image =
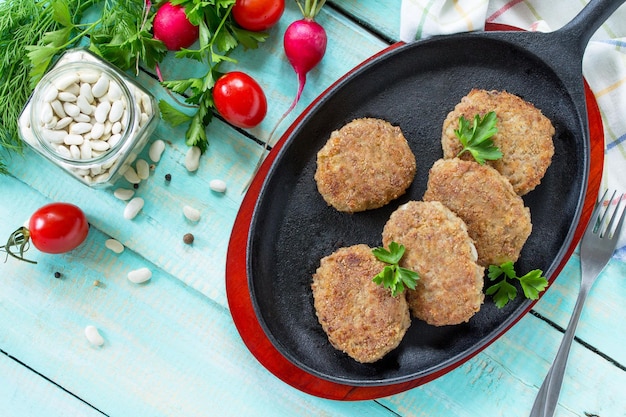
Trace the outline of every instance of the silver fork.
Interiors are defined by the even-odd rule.
[[[582,239],[580,248],[581,280],[580,288],[573,312],[563,339],[553,363],[539,391],[529,417],[549,417],[553,416],[557,404],[570,349],[583,306],[589,292],[597,277],[607,264],[615,249],[624,220],[626,212],[624,209],[612,234],[611,231],[619,211],[621,202],[624,195],[620,195],[609,221],[605,222],[610,211],[616,192],[613,193],[607,204],[606,210],[603,210],[604,202],[607,192],[605,191],[602,197],[596,204]]]

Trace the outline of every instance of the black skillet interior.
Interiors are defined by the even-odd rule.
[[[555,73],[535,55],[498,40],[461,35],[401,46],[360,68],[322,98],[293,131],[270,170],[253,215],[248,251],[248,275],[252,301],[261,325],[276,348],[290,361],[313,375],[336,382],[355,386],[382,385],[408,381],[440,371],[455,364],[488,344],[527,309],[528,302],[519,297],[502,310],[497,309],[488,296],[480,311],[467,324],[435,328],[415,319],[399,347],[375,364],[359,364],[331,346],[315,315],[310,285],[321,258],[343,246],[364,243],[373,247],[380,246],[382,229],[393,210],[408,200],[420,200],[424,193],[429,169],[442,155],[440,139],[442,123],[448,112],[473,88],[505,90],[533,103],[551,120],[556,130],[553,162],[541,184],[523,199],[531,211],[533,231],[516,266],[521,273],[537,268],[550,272],[558,265],[569,242],[578,217],[587,177],[588,150],[581,123],[581,108]],[[417,175],[406,195],[380,209],[354,214],[341,213],[326,205],[315,186],[316,154],[332,132],[353,119],[367,116],[384,119],[401,128],[417,159]]]

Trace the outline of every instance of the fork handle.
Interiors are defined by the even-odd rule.
[[[588,286],[582,286],[579,292],[574,309],[562,341],[552,365],[538,393],[529,417],[553,417],[556,408],[563,380],[565,370],[570,350],[580,316],[586,299],[590,289]]]

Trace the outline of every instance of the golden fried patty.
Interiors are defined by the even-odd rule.
[[[425,202],[411,201],[401,206],[392,214],[383,229],[383,243],[386,247],[393,241],[405,246],[406,250],[401,262],[401,266],[416,271],[419,276],[415,290],[408,290],[407,297],[410,309],[414,316],[436,326],[452,325],[468,321],[479,310],[484,298],[483,289],[484,268],[477,264],[477,253],[472,239],[469,237],[465,223],[449,209],[439,202]]]
[[[550,165],[554,151],[553,138],[555,130],[549,119],[542,114],[540,110],[519,97],[504,91],[490,91],[474,89],[457,104],[453,111],[449,113],[443,124],[442,143],[445,158],[454,158],[463,148],[454,131],[457,127],[460,115],[471,121],[477,113],[482,116],[491,111],[496,111],[498,132],[492,138],[494,145],[498,147],[504,156],[500,159],[486,162],[508,178],[517,194],[523,195],[533,190],[541,181]],[[470,153],[463,153],[461,159],[472,159]]]
[[[410,313],[404,292],[394,298],[389,290],[375,284],[372,280],[375,275],[382,271],[385,265],[374,256],[367,245],[361,244],[341,249],[322,259],[319,267],[313,277],[312,289],[317,317],[330,342],[335,348],[344,352],[357,361],[363,363],[370,363],[376,361],[398,346],[410,324]]]
[[[328,204],[343,212],[357,212],[381,207],[405,193],[415,177],[416,165],[415,157],[400,129],[383,120],[371,118],[361,118],[351,122],[331,134],[330,138],[317,155],[317,167],[315,178],[319,192]]]
[[[426,201],[439,201],[450,209],[466,223],[469,235],[474,240],[478,254],[478,263],[486,268],[491,264],[499,265],[507,261],[516,261],[532,229],[529,209],[525,207],[522,198],[516,194],[508,180],[490,166],[455,158],[436,161],[429,173],[427,188],[423,198]]]

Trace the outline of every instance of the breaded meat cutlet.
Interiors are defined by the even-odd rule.
[[[414,179],[416,168],[416,160],[400,128],[392,125],[388,121],[372,118],[362,118],[354,120],[331,134],[330,138],[317,155],[317,167],[315,175],[318,190],[327,203],[342,212],[357,212],[381,207],[404,194]]]
[[[419,276],[415,290],[408,290],[407,299],[412,315],[434,326],[452,325],[467,322],[480,308],[484,299],[483,289],[484,268],[477,264],[477,251],[471,238],[469,237],[465,223],[449,209],[439,202],[425,202],[411,201],[401,206],[392,213],[383,230],[383,244],[387,247],[394,241],[405,246],[405,253],[399,265],[417,272]]]
[[[483,266],[498,265],[508,261],[516,262],[519,257],[522,248],[531,232],[532,227],[529,208],[525,207],[522,198],[515,193],[511,184],[493,168],[487,165],[480,165],[473,161],[465,161],[458,158],[437,160],[430,170],[426,191],[423,198],[426,201],[439,201],[455,213],[466,223],[469,235],[474,241],[478,254],[478,263]]]
[[[459,125],[459,117],[463,116],[470,121],[478,114],[482,116],[491,111],[496,111],[498,132],[492,137],[494,145],[498,147],[503,155],[502,159],[487,162],[510,181],[517,195],[524,195],[536,188],[540,183],[551,163],[554,152],[553,137],[556,131],[549,119],[531,103],[505,91],[490,91],[473,89],[448,115],[443,124],[442,143],[444,158],[455,158],[463,148],[454,131]],[[470,153],[463,153],[461,159],[472,159]]]
[[[367,245],[361,244],[341,249],[321,259],[319,267],[313,276],[312,289],[317,317],[331,344],[337,349],[344,352],[357,361],[363,363],[369,363],[377,361],[399,345],[410,324],[410,313],[404,292],[393,298],[391,291],[373,282],[373,277],[381,271],[386,264],[378,260]]]

